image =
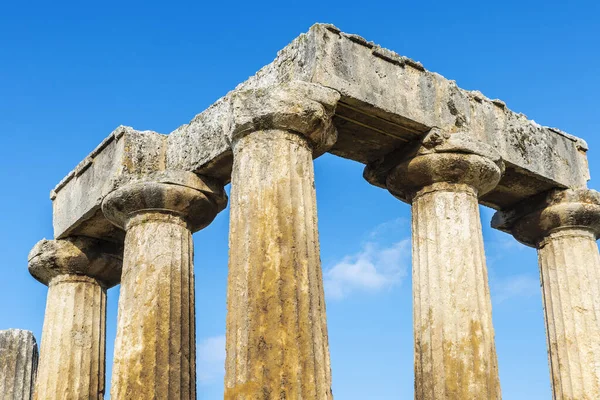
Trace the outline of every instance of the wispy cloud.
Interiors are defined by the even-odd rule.
[[[368,233],[367,238],[371,241],[380,240],[386,237],[393,236],[400,237],[399,233],[406,231],[405,236],[410,236],[410,220],[406,218],[400,217],[395,219],[381,223],[374,228]]]
[[[224,375],[224,365],[226,353],[225,350],[225,338],[224,334],[219,336],[209,337],[204,339],[198,343],[197,348],[198,361],[197,364],[197,376],[199,384],[203,385],[207,385],[223,379]]]
[[[324,282],[326,295],[333,299],[342,299],[354,293],[363,292],[373,293],[399,284],[406,275],[409,267],[410,257],[410,239],[405,239],[388,246],[384,246],[372,240],[364,244],[358,253],[346,256],[324,272]]]
[[[497,303],[501,303],[512,299],[523,298],[527,298],[540,295],[540,285],[539,278],[531,275],[521,274],[491,280],[490,285],[490,289],[493,301]]]

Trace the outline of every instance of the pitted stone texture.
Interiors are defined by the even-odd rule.
[[[234,144],[234,164],[231,193],[230,246],[226,351],[225,400],[264,399],[332,399],[330,365],[318,235],[312,149],[306,138],[289,132],[272,130],[255,132],[241,138]]]
[[[597,239],[600,235],[600,193],[594,190],[583,188],[579,189],[561,190],[557,189],[524,201],[513,208],[499,211],[494,216],[492,220],[492,227],[512,234],[520,242],[531,247],[535,247],[553,230],[566,227],[578,228],[579,227],[593,231]]]
[[[588,229],[567,228],[551,232],[540,245],[538,252],[548,339],[550,365],[554,399],[567,399],[592,400],[600,398],[600,258],[596,241],[596,234]]]
[[[584,186],[589,177],[586,155],[587,146],[584,141],[553,128],[542,127],[522,114],[511,112],[503,102],[489,99],[480,93],[467,91],[457,87],[456,83],[426,69],[418,63],[374,44],[356,35],[349,35],[330,25],[316,24],[306,33],[297,38],[279,53],[277,58],[208,109],[195,117],[190,123],[180,127],[169,135],[168,159],[170,167],[223,176],[226,182],[231,169],[231,151],[221,122],[230,113],[230,97],[240,91],[264,89],[292,81],[304,81],[332,89],[342,94],[333,120],[340,136],[330,152],[364,163],[370,163],[410,142],[418,140],[434,126],[449,133],[467,132],[472,139],[485,143],[495,148],[511,169],[512,174],[506,177],[506,185],[498,188],[504,196],[491,198],[497,207],[508,205],[499,204],[503,199],[511,203],[556,186],[573,187]]]
[[[106,289],[92,278],[78,275],[60,275],[50,281],[47,299],[40,354],[40,360],[34,398],[38,400],[55,399],[76,399],[83,400],[96,399],[100,400],[104,398],[105,384],[105,357]]]
[[[503,163],[500,156],[490,146],[474,141],[461,134],[448,135],[433,131],[408,156],[404,155],[401,162],[386,176],[386,184],[389,191],[397,197],[412,204],[413,293],[415,352],[415,399],[420,400],[447,399],[501,399],[501,394],[492,320],[492,311],[478,202],[479,197],[492,190],[499,181],[503,171]]]
[[[304,135],[313,148],[316,156],[322,154],[334,145],[337,138],[337,133],[331,119],[340,96],[338,92],[321,86],[298,81],[294,81],[287,84],[261,89],[238,91],[232,95],[231,113],[226,132],[233,142],[241,136],[258,131],[267,132],[271,129],[289,131]]]
[[[121,285],[111,391],[111,399],[196,399],[195,366],[195,328],[193,250],[192,236],[184,221],[178,217],[165,214],[143,214],[144,219],[130,225],[126,235],[123,275]]]
[[[195,327],[193,249],[192,232],[206,226],[227,203],[223,187],[208,185],[209,180],[198,177],[191,173],[173,173],[153,175],[154,181],[145,180],[124,186],[109,194],[103,204],[104,213],[114,223],[126,229],[124,258],[119,305],[111,394],[112,399],[150,398],[191,399],[196,398],[195,365]]]
[[[503,169],[504,167],[502,159],[499,153],[493,147],[486,143],[473,139],[467,132],[460,132],[452,133],[444,132],[436,128],[434,128],[426,135],[417,150],[417,154],[421,155],[439,153],[448,153],[469,154],[478,155],[486,158],[497,164],[499,168]]]
[[[75,235],[103,238],[113,237],[122,241],[121,233],[103,218],[100,208],[103,198],[117,187],[153,172],[165,170],[167,136],[151,131],[138,131],[129,127],[121,126],[116,129],[62,181],[57,186],[52,192],[51,197],[53,201],[53,221],[55,238],[62,238]]]
[[[600,257],[596,241],[600,234],[600,194],[594,190],[581,189],[577,190],[556,190],[522,203],[513,209],[500,211],[494,216],[493,226],[512,233],[522,243],[537,247],[544,305],[550,366],[554,399],[580,399],[584,400],[600,398],[600,310]]]
[[[29,254],[29,271],[34,278],[47,285],[56,277],[62,275],[80,275],[93,277],[101,283],[104,287],[109,288],[119,283],[121,275],[122,259],[123,250],[121,245],[115,243],[84,237],[70,237],[60,240],[42,240],[36,244]]]
[[[472,187],[462,184],[435,183],[420,190],[412,201],[413,294],[415,350],[415,400],[450,399],[455,400],[472,399],[501,399],[501,394],[493,329],[491,304],[478,203],[476,192]]]
[[[122,261],[122,246],[89,238],[78,237],[59,240],[41,240],[29,254],[29,270],[35,278],[49,286],[42,337],[39,368],[34,398],[39,399],[103,399],[105,387],[105,358],[106,290],[120,281]]]
[[[195,232],[207,226],[221,210],[225,208],[227,202],[227,198],[222,185],[210,178],[198,176],[191,172],[171,171],[164,171],[157,173],[151,174],[121,187],[112,192],[104,199],[102,207],[105,217],[122,229],[127,229],[127,223],[138,214],[164,212],[182,217],[192,231]]]
[[[38,350],[36,341],[32,333],[28,331],[13,329],[0,331],[0,399],[5,400],[31,400],[33,393],[38,361]]]
[[[420,145],[407,155],[403,155],[402,159],[396,167],[381,169],[378,163],[368,166],[365,173],[366,177],[386,173],[385,179],[388,190],[398,198],[404,201],[410,202],[415,193],[424,187],[437,183],[458,183],[468,185],[474,189],[479,198],[495,188],[500,180],[504,169],[504,164],[498,153],[488,145],[471,139],[464,134],[459,133],[450,135],[441,133],[437,130],[430,133]]]
[[[249,93],[259,97],[265,95],[265,105],[277,103],[281,98],[267,95],[283,87],[313,87],[306,98],[297,99],[306,109],[306,104],[325,93],[326,98],[340,97],[333,117],[338,139],[331,148],[315,149],[325,151],[369,165],[396,151],[404,151],[434,127],[450,133],[466,132],[470,138],[494,147],[506,163],[507,171],[499,185],[480,201],[495,208],[509,207],[524,199],[556,187],[584,187],[589,177],[586,155],[587,147],[584,141],[553,128],[542,127],[524,116],[508,110],[503,102],[486,98],[481,93],[462,90],[454,82],[427,70],[419,63],[380,47],[356,35],[349,35],[330,25],[317,24],[278,53],[275,60],[193,119],[167,136],[120,127],[72,172],[53,192],[55,238],[72,235],[122,238],[123,232],[115,228],[102,215],[100,208],[103,197],[117,187],[147,173],[166,169],[188,171],[216,178],[225,184],[231,179],[232,159],[230,124],[234,113],[233,99]],[[255,115],[248,115],[257,129],[272,116],[259,106]],[[385,180],[375,180],[369,182],[385,188]],[[285,100],[276,105],[290,108],[293,104]],[[330,99],[321,104],[331,104]]]

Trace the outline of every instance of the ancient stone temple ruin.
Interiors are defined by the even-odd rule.
[[[38,242],[29,255],[30,274],[49,287],[34,399],[102,399],[105,391],[105,321],[106,289],[121,284],[111,390],[111,399],[194,399],[196,394],[194,278],[192,233],[207,227],[228,202],[223,185],[231,184],[225,380],[225,399],[333,399],[317,221],[313,159],[327,152],[365,164],[364,178],[412,207],[415,399],[501,399],[479,203],[497,209],[491,226],[513,235],[516,240],[538,250],[553,393],[556,399],[600,399],[600,261],[596,240],[600,232],[600,193],[586,188],[589,177],[585,142],[558,129],[543,127],[476,91],[467,91],[414,61],[329,25],[317,24],[282,50],[274,61],[170,135],[120,126],[52,190],[54,239]],[[18,379],[32,379],[25,372]]]

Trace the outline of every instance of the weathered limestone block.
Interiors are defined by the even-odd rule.
[[[549,358],[554,399],[567,399],[590,400],[600,398],[600,257],[596,241],[600,234],[600,193],[590,190],[552,191],[545,196],[530,200],[512,209],[497,213],[492,221],[495,227],[512,232],[520,242],[537,247],[547,332]]]
[[[189,169],[228,180],[231,169],[231,154],[229,132],[225,122],[231,111],[231,99],[238,91],[267,89],[279,84],[294,81],[302,81],[317,84],[337,91],[342,95],[333,119],[338,132],[338,140],[329,152],[367,164],[420,140],[431,128],[436,127],[448,132],[466,132],[473,140],[485,143],[495,148],[506,163],[507,171],[499,185],[485,196],[485,202],[498,207],[505,207],[527,197],[555,187],[583,187],[589,178],[586,154],[587,146],[584,141],[553,128],[544,127],[508,109],[502,101],[489,99],[479,92],[466,91],[457,87],[456,83],[426,69],[419,63],[369,42],[359,36],[347,34],[330,25],[316,24],[307,33],[300,36],[278,53],[277,58],[212,106],[169,135],[167,161],[170,168]],[[371,182],[383,187],[386,183],[384,179]]]
[[[270,399],[332,399],[330,364],[318,234],[313,164],[313,157],[325,151],[335,140],[335,130],[330,120],[338,98],[337,92],[308,85],[281,87],[271,91],[249,91],[236,94],[233,103],[233,118],[231,123],[234,157],[231,196],[230,247],[226,350],[225,400]]]
[[[445,399],[501,399],[501,394],[493,329],[491,304],[478,203],[478,198],[493,189],[500,179],[503,168],[502,160],[491,147],[471,140],[462,134],[448,135],[432,132],[415,154],[397,165],[387,177],[387,188],[395,196],[412,204],[413,294],[415,351],[415,396],[416,400]]]
[[[99,238],[113,237],[122,241],[122,232],[104,218],[100,209],[102,199],[115,188],[130,181],[152,172],[164,170],[166,162],[166,136],[150,131],[137,131],[129,127],[121,126],[116,129],[68,175],[60,182],[52,192],[54,233],[56,238],[78,235]]]
[[[32,332],[23,330],[13,329],[0,331],[0,399],[5,400],[30,400],[33,394],[38,361],[38,351],[37,344]]]
[[[192,174],[169,171],[149,176],[140,181],[123,186],[108,195],[103,202],[102,208],[107,218],[118,226],[126,230],[123,269],[121,284],[111,392],[111,398],[116,400],[141,399],[196,399],[194,282],[192,233],[208,225],[225,206],[227,201],[223,187],[215,181]]]
[[[119,283],[122,260],[122,250],[118,245],[88,238],[79,237],[52,241],[42,240],[33,248],[29,255],[29,271],[39,281],[49,286],[42,337],[39,367],[34,399],[103,399],[105,387],[105,347],[106,289]]]
[[[232,102],[237,93],[249,90],[270,91],[279,85],[301,81],[326,90],[336,90],[341,96],[332,119],[339,136],[329,152],[366,164],[371,164],[397,152],[403,152],[419,141],[434,127],[450,132],[466,132],[471,139],[495,147],[506,164],[506,172],[497,186],[479,200],[497,209],[509,207],[529,197],[554,188],[584,187],[589,177],[586,155],[587,147],[584,141],[553,128],[543,127],[519,114],[510,111],[502,101],[489,99],[480,93],[462,90],[454,82],[427,70],[419,63],[373,44],[358,36],[343,33],[331,25],[317,24],[279,52],[275,60],[196,117],[167,136],[151,132],[138,132],[130,128],[120,127],[53,190],[55,238],[71,235],[82,235],[101,238],[122,235],[122,231],[114,228],[101,214],[100,205],[104,196],[121,185],[146,173],[165,169],[187,171],[229,182],[232,168],[231,128]],[[390,167],[381,174],[367,177],[371,183],[385,188],[385,178],[396,163],[381,162],[381,167]]]

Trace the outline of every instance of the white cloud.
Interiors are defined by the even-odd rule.
[[[402,217],[400,217],[395,219],[382,223],[375,227],[367,236],[370,241],[375,241],[375,240],[383,238],[387,236],[398,235],[398,232],[402,232],[408,230],[407,236],[410,234],[410,220]]]
[[[540,283],[539,278],[529,275],[522,274],[501,278],[496,278],[490,282],[490,288],[493,300],[498,304],[510,299],[521,298],[527,298],[536,295],[540,295]]]
[[[226,355],[225,348],[225,335],[204,338],[197,346],[197,374],[198,382],[202,385],[211,384],[218,380],[223,380],[224,374],[224,364]]]
[[[382,246],[375,242],[367,242],[357,254],[347,256],[324,272],[324,282],[326,295],[333,299],[342,299],[355,292],[368,292],[373,293],[399,284],[406,275],[410,260],[410,239],[404,239],[388,247]]]

